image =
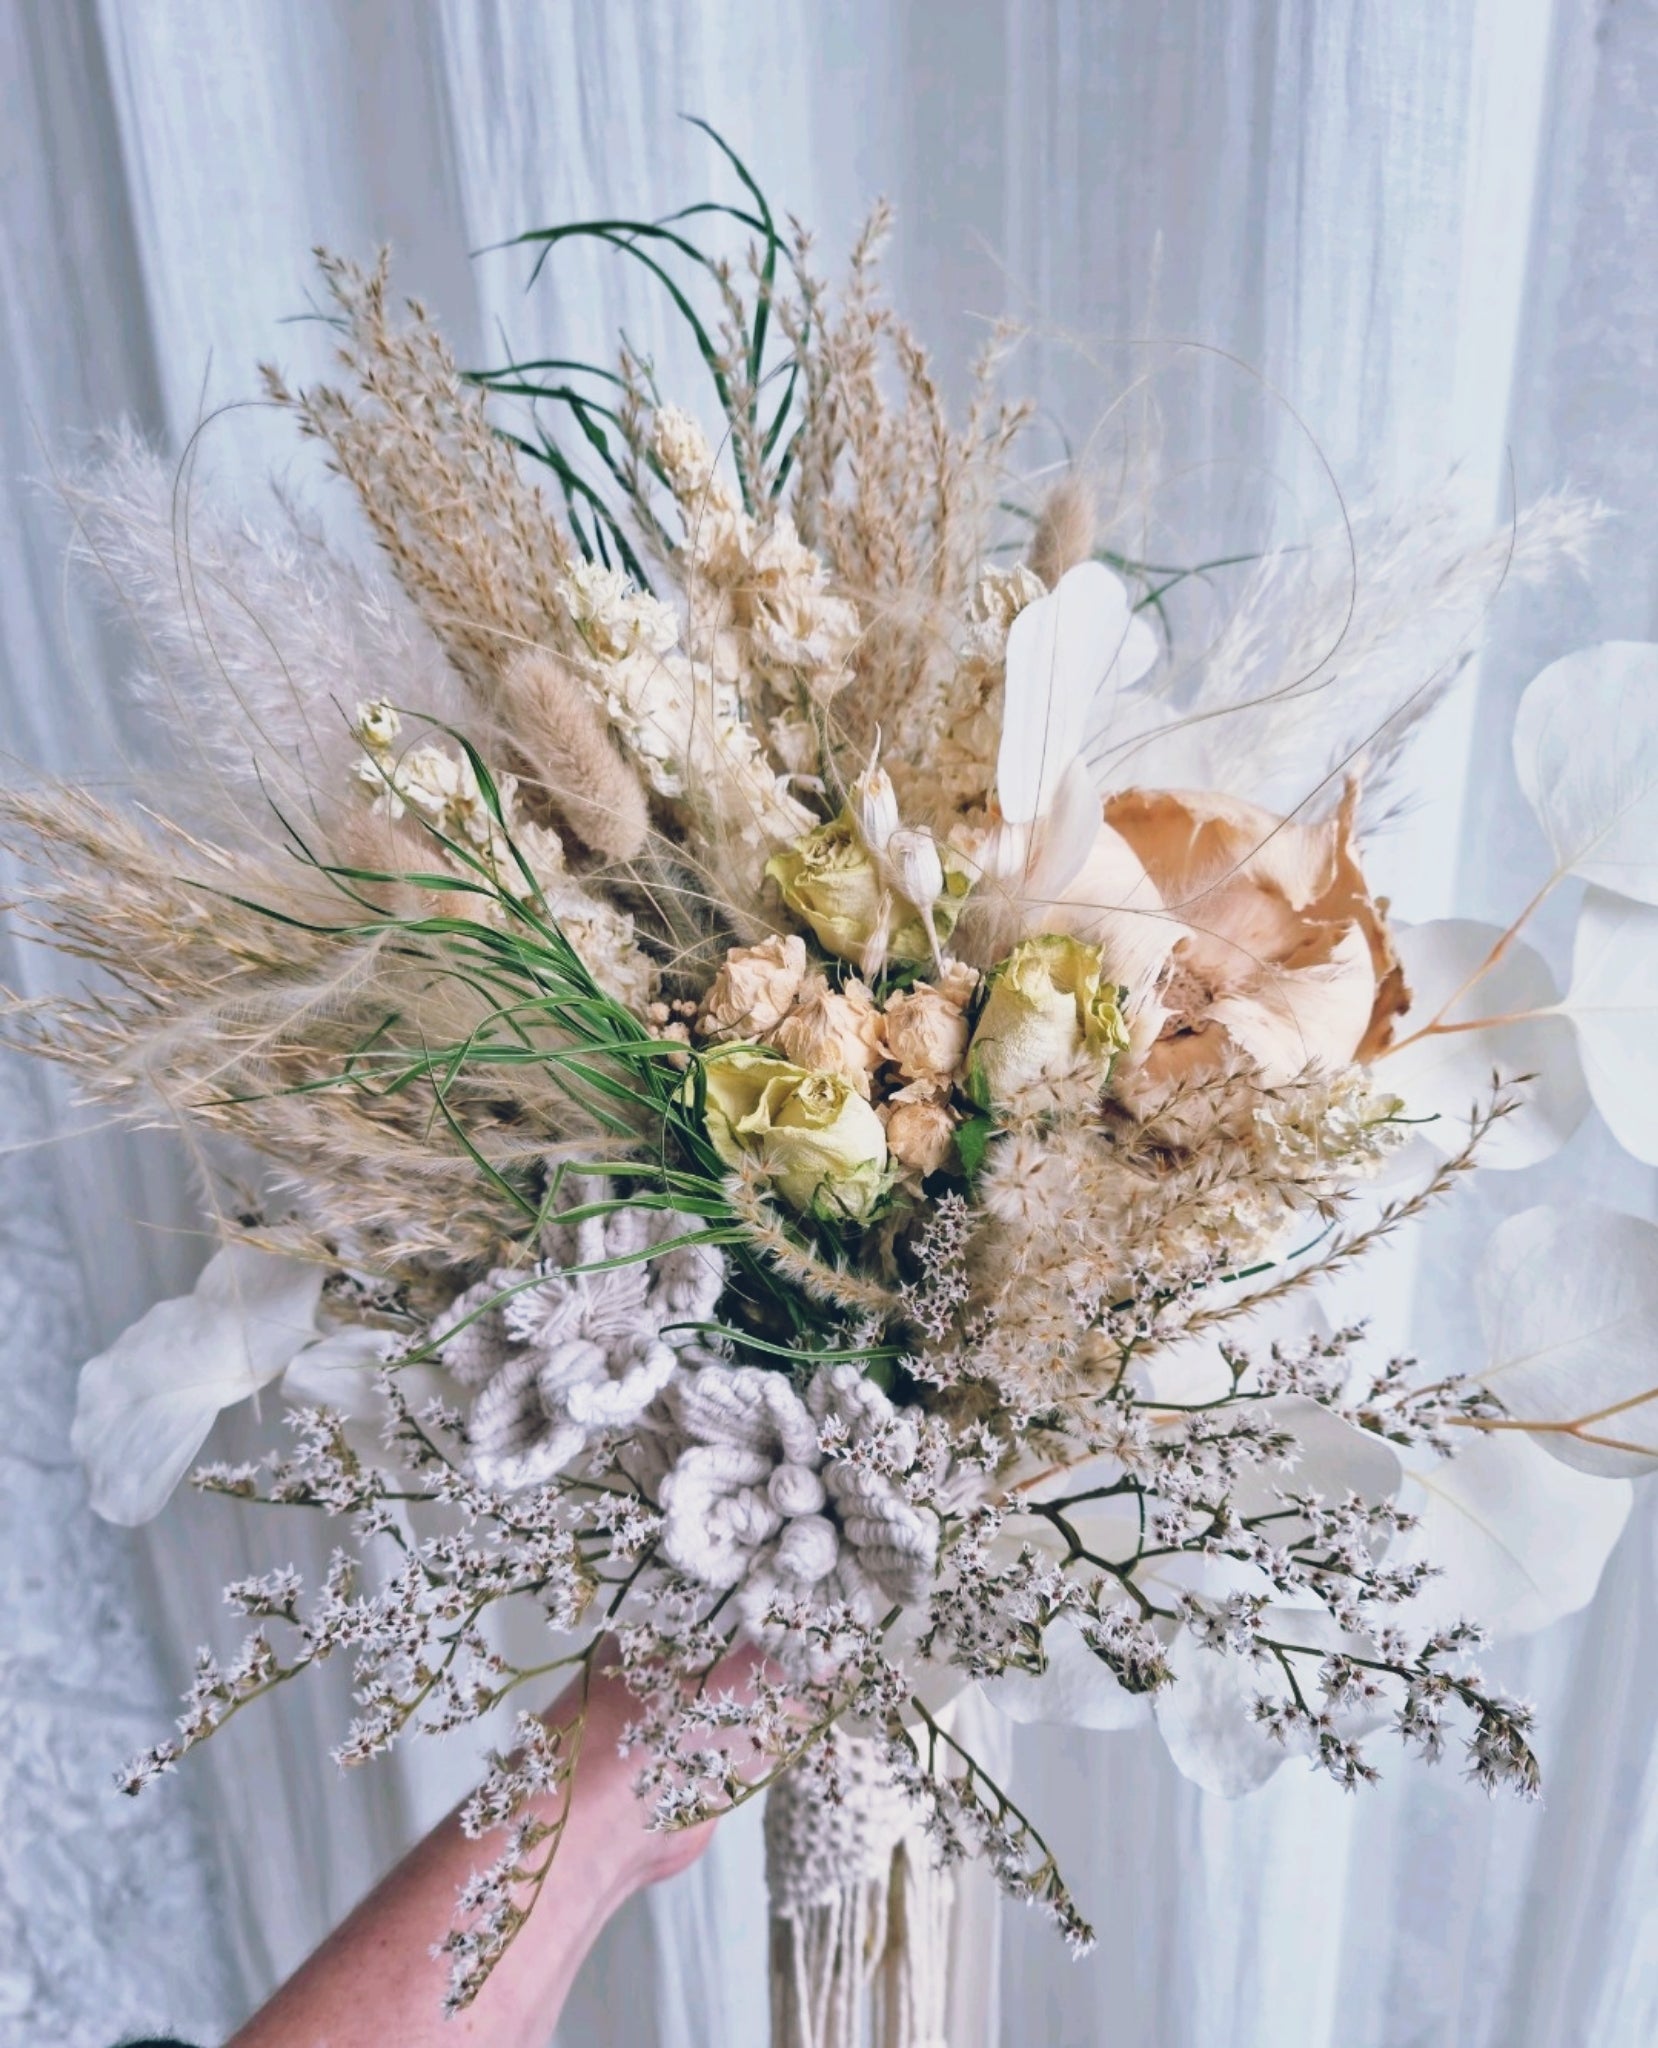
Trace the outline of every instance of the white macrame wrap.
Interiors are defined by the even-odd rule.
[[[471,1471],[481,1483],[507,1492],[544,1483],[573,1462],[594,1435],[635,1424],[676,1373],[681,1353],[697,1346],[698,1332],[690,1326],[710,1320],[723,1286],[723,1259],[714,1247],[686,1244],[646,1260],[638,1254],[698,1230],[696,1220],[670,1211],[631,1207],[549,1230],[536,1269],[498,1269],[458,1298],[433,1327],[444,1364],[461,1384],[476,1391],[467,1426]],[[570,1270],[620,1260],[603,1271]]]
[[[869,1743],[837,1735],[840,1797],[827,1799],[813,1774],[797,1769],[768,1793],[765,1818],[766,1864],[771,1914],[772,2048],[945,2048],[952,1879],[936,1862],[910,1807]]]
[[[915,1456],[916,1423],[851,1364],[818,1372],[803,1398],[784,1375],[754,1367],[705,1364],[676,1377],[664,1403],[679,1438],[658,1495],[664,1513],[663,1552],[677,1568],[710,1587],[738,1588],[737,1607],[750,1633],[773,1649],[763,1618],[776,1595],[846,1603],[858,1620],[870,1624],[894,1604],[915,1605],[929,1585],[938,1545],[938,1517],[908,1500],[898,1481],[847,1459],[826,1457],[820,1437],[832,1416],[851,1445],[884,1429],[895,1431],[899,1463]]]

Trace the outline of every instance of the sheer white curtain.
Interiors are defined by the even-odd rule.
[[[111,777],[154,744],[122,702],[118,648],[61,587],[51,520],[26,486],[88,430],[125,414],[176,450],[210,406],[251,395],[256,358],[314,367],[326,333],[277,323],[305,307],[309,245],[396,246],[398,282],[436,305],[467,355],[630,334],[675,366],[682,346],[623,266],[574,257],[531,299],[514,259],[467,252],[557,216],[666,208],[704,190],[715,163],[680,111],[709,117],[835,252],[877,191],[900,206],[893,285],[955,379],[995,316],[1031,322],[1024,366],[1055,422],[1086,436],[1125,377],[1153,362],[1182,535],[1195,548],[1319,509],[1310,432],[1351,495],[1407,490],[1459,462],[1492,506],[1567,479],[1602,493],[1620,519],[1588,585],[1509,608],[1478,680],[1432,734],[1428,801],[1382,856],[1405,915],[1505,910],[1537,858],[1505,765],[1512,698],[1542,660],[1595,636],[1654,637],[1658,451],[1658,10],[1634,0],[1239,0],[1049,0],[550,6],[535,0],[218,0],[0,0],[0,693],[9,755]],[[340,1693],[279,1699],[134,1808],[108,1792],[109,1765],[162,1715],[225,1577],[256,1557],[314,1556],[317,1533],[185,1502],[137,1540],[89,1523],[65,1444],[76,1360],[199,1260],[181,1168],[158,1149],[100,1135],[0,1157],[0,1586],[0,2042],[94,2047],[162,2019],[206,2039],[227,2029],[451,1795],[469,1766],[466,1748],[333,1782],[325,1757]],[[1658,1666],[1658,1520],[1644,1503],[1590,1613],[1502,1656],[1545,1710],[1546,1806],[1490,1809],[1449,1770],[1347,1801],[1297,1768],[1236,1807],[1196,1795],[1148,1738],[1019,1738],[1016,1765],[1103,1936],[1094,1958],[1072,1966],[1034,1919],[1005,1921],[999,2039],[1069,2048],[1575,2048],[1644,2048],[1658,2033],[1658,1769],[1647,1753]],[[745,1816],[692,1874],[619,1920],[576,1994],[564,2038],[601,2048],[762,2048],[763,1915],[755,1828]],[[1486,1210],[1577,1187],[1646,1211],[1651,1184],[1590,1130],[1560,1165],[1500,1182]],[[1415,1342],[1458,1350],[1470,1334],[1462,1276],[1489,1215],[1464,1214],[1415,1288]],[[214,467],[249,478],[274,459],[307,474],[275,422],[251,409],[211,429]],[[11,1147],[66,1121],[41,1076],[6,1069],[0,1102]],[[44,972],[14,948],[7,978]]]

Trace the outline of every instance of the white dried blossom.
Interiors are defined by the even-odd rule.
[[[1254,1112],[1254,1121],[1271,1165],[1315,1192],[1371,1175],[1405,1141],[1407,1130],[1398,1120],[1405,1106],[1399,1097],[1378,1090],[1368,1069],[1355,1064],[1329,1077],[1270,1094]]]
[[[799,678],[810,696],[825,701],[848,680],[850,659],[862,630],[856,605],[829,592],[827,566],[801,539],[790,514],[780,510],[764,528],[746,514],[728,485],[717,475],[712,451],[699,423],[676,407],[659,408],[652,421],[651,450],[678,505],[685,535],[686,579],[692,626],[686,645],[725,679],[743,688],[749,666],[775,677]],[[815,743],[804,758],[815,758]]]
[[[981,570],[970,601],[967,652],[972,659],[990,665],[999,665],[1004,657],[1009,630],[1021,610],[1049,594],[1043,582],[1025,563],[1008,567],[986,564]]]
[[[354,738],[371,754],[384,754],[392,748],[401,730],[401,718],[393,706],[384,698],[358,704],[351,729]]]
[[[767,762],[760,741],[745,718],[739,691],[707,662],[643,641],[631,650],[610,654],[596,644],[590,678],[601,696],[611,722],[659,795],[689,804],[727,835],[758,850],[792,842],[813,823],[811,812],[789,793],[786,782]]]
[[[679,625],[672,610],[649,593],[638,589],[624,572],[593,563],[578,563],[558,587],[562,601],[592,652],[605,661],[619,661],[638,654],[664,654],[676,646],[679,638]]]
[[[669,405],[658,408],[651,422],[651,448],[673,493],[681,501],[707,489],[714,476],[713,451],[698,420],[678,407]]]
[[[757,657],[763,666],[800,675],[815,698],[828,699],[848,678],[848,666],[862,630],[856,605],[828,592],[828,572],[822,559],[800,541],[791,517],[782,512],[749,555],[743,593],[747,627]]]

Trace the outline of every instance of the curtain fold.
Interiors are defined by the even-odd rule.
[[[1491,510],[1566,481],[1602,494],[1618,522],[1585,584],[1506,603],[1477,677],[1429,735],[1422,812],[1379,855],[1404,916],[1506,911],[1541,854],[1505,760],[1514,699],[1545,659],[1599,636],[1658,637],[1658,144],[1658,7],[1621,0],[1162,0],[876,0],[537,5],[537,0],[0,0],[0,715],[9,756],[116,780],[164,746],[126,701],[120,635],[60,580],[61,534],[27,484],[122,416],[177,455],[202,428],[203,469],[244,490],[275,462],[341,534],[351,511],[257,397],[256,360],[311,373],[327,361],[328,330],[306,320],[314,242],[362,256],[391,241],[397,287],[427,299],[471,362],[510,350],[605,354],[619,326],[694,398],[702,368],[634,266],[571,249],[530,294],[523,251],[476,252],[556,217],[667,210],[711,188],[719,162],[683,112],[719,127],[782,205],[820,226],[830,268],[878,192],[898,204],[892,286],[955,390],[998,319],[1027,325],[1015,371],[1042,400],[1041,459],[1083,447],[1131,493],[1151,440],[1176,482],[1143,507],[1146,535],[1198,555],[1323,522],[1348,500],[1412,491],[1458,465]],[[71,1146],[0,1154],[0,1588],[0,2043],[99,2048],[127,2026],[226,2032],[465,1783],[466,1740],[338,1780],[326,1753],[349,1713],[344,1672],[281,1695],[132,1808],[108,1791],[111,1763],[161,1721],[227,1576],[323,1554],[309,1522],[183,1499],[137,1538],[90,1523],[66,1444],[76,1362],[201,1263],[184,1165],[159,1146],[96,1131]],[[1000,1994],[983,1934],[951,2043],[1093,2048],[1645,2048],[1658,2034],[1658,1771],[1648,1737],[1658,1677],[1658,1501],[1643,1500],[1591,1612],[1491,1659],[1544,1712],[1547,1803],[1493,1808],[1455,1776],[1406,1770],[1352,1802],[1296,1766],[1237,1806],[1199,1796],[1149,1736],[1020,1731],[1012,1749],[1021,1801],[1046,1818],[1102,1945],[1076,1965],[1032,1915],[1003,1916]],[[695,1870],[618,1918],[574,1993],[560,2040],[594,2048],[763,2048],[765,1927],[756,1814],[729,1822]],[[1587,1129],[1558,1164],[1488,1181],[1458,1212],[1384,1335],[1455,1355],[1475,1337],[1464,1275],[1498,1214],[1577,1191],[1652,1214],[1652,1178]],[[69,1118],[61,1090],[8,1068],[0,1108],[12,1148]]]

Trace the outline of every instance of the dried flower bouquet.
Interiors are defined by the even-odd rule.
[[[229,1589],[253,1629],[239,1658],[201,1662],[177,1733],[133,1764],[136,1789],[259,1695],[337,1651],[354,1661],[359,1709],[342,1761],[486,1716],[548,1674],[615,1660],[638,1697],[639,1790],[665,1828],[699,1821],[784,1778],[807,1803],[885,1796],[906,1883],[975,1853],[1084,1947],[1090,1932],[1036,1826],[954,1733],[953,1697],[970,1686],[1017,1719],[1158,1725],[1182,1771],[1234,1794],[1301,1754],[1349,1787],[1373,1777],[1376,1730],[1433,1759],[1456,1741],[1481,1784],[1537,1789],[1529,1709],[1487,1685],[1471,1658],[1485,1627],[1532,1628],[1587,1599],[1657,1444],[1654,1227],[1584,1209],[1528,1211],[1497,1231],[1477,1279],[1486,1356],[1366,1361],[1359,1331],[1320,1319],[1321,1290],[1470,1170],[1538,1159],[1595,1103],[1637,1157],[1658,1159],[1649,1029],[1658,949],[1658,649],[1606,646],[1556,664],[1526,693],[1515,756],[1562,881],[1587,881],[1569,997],[1514,927],[1392,925],[1362,865],[1413,730],[1450,681],[1504,575],[1538,575],[1582,545],[1593,510],[1556,498],[1488,537],[1439,500],[1234,569],[1226,623],[1196,662],[1174,659],[1163,602],[1181,574],[1141,561],[1088,476],[1021,474],[1027,407],[1001,401],[992,349],[959,425],[876,283],[877,214],[834,293],[734,157],[741,198],[655,223],[579,223],[524,238],[543,262],[580,237],[648,268],[690,327],[717,401],[706,429],[626,346],[613,366],[536,362],[465,376],[422,310],[393,311],[385,272],[322,259],[340,346],[337,384],[268,390],[352,488],[390,577],[341,555],[282,500],[261,524],[215,510],[128,443],[69,489],[78,543],[141,629],[153,700],[183,736],[184,797],[116,807],[74,785],[5,793],[7,836],[34,863],[33,929],[92,970],[81,995],[12,1009],[12,1036],[73,1068],[88,1096],[205,1141],[222,1240],[190,1298],[160,1304],[84,1370],[76,1432],[100,1512],[130,1522],[158,1511],[227,1404],[274,1385],[289,1427],[265,1459],[194,1475],[228,1497],[320,1507],[342,1531],[326,1584],[280,1573]],[[454,2004],[467,2003],[530,1911],[559,1834],[528,1807],[578,1769],[579,1733],[523,1715],[469,1810],[501,1843],[448,1936]],[[539,1614],[546,1656],[512,1663],[490,1625],[504,1601]],[[751,1695],[716,1690],[706,1676],[739,1638],[770,1653]],[[799,1921],[823,1903],[792,1880],[778,1808],[779,1910]],[[746,272],[697,239],[734,226],[753,239]]]

